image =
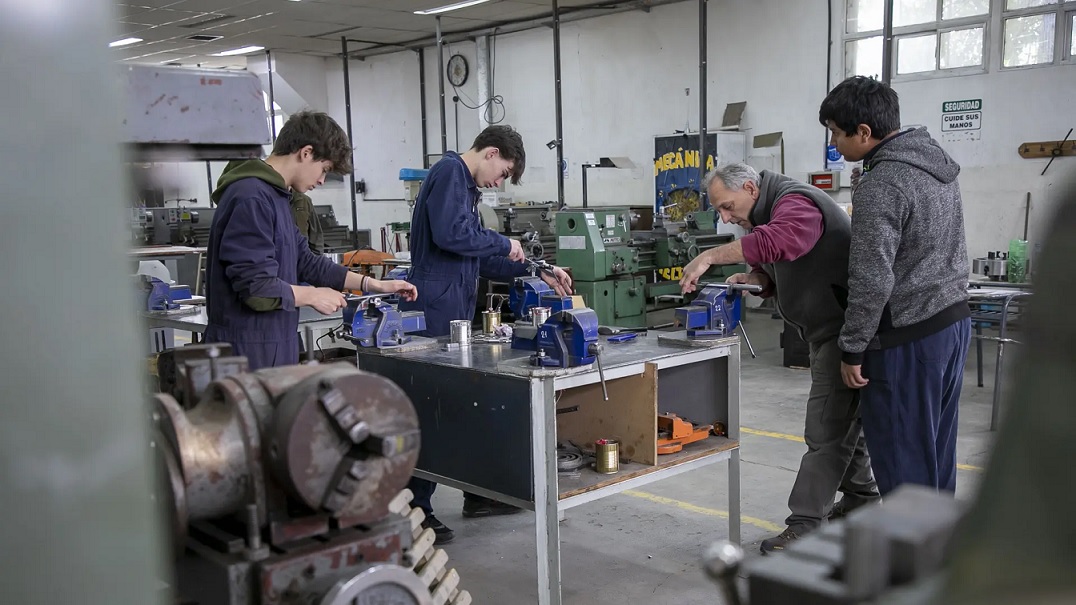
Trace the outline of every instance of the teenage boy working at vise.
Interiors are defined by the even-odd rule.
[[[209,322],[205,334],[205,341],[231,343],[237,355],[246,356],[251,370],[295,364],[299,362],[298,307],[308,306],[327,316],[346,306],[341,289],[398,294],[405,300],[416,300],[417,288],[401,280],[375,280],[350,271],[323,256],[313,254],[296,225],[290,205],[293,192],[304,193],[322,184],[328,172],[347,173],[351,172],[351,148],[345,132],[325,113],[301,112],[291,116],[280,131],[271,155],[265,160],[250,160],[222,174],[213,198],[217,205],[210,233],[207,268],[207,307]],[[305,282],[316,286],[299,286]]]
[[[521,136],[509,126],[490,126],[480,133],[470,149],[461,154],[449,151],[431,169],[421,188],[413,213],[409,240],[412,264],[408,279],[423,291],[423,297],[417,301],[400,304],[400,309],[424,311],[427,329],[424,336],[437,337],[449,335],[452,320],[472,320],[476,310],[479,276],[496,281],[508,281],[529,274],[520,242],[480,226],[477,209],[480,197],[479,187],[498,187],[507,179],[518,185],[525,168],[525,152]],[[437,544],[443,544],[453,539],[455,533],[433,516],[430,499],[437,484],[413,477],[409,486],[414,495],[413,504],[426,512],[425,526],[434,528]],[[465,492],[464,517],[482,517],[520,512],[518,508]],[[542,279],[561,296],[571,295],[571,280],[561,268],[553,268],[553,275],[542,273]]]

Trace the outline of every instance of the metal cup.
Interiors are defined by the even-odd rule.
[[[462,347],[471,345],[471,322],[467,320],[454,320],[450,322],[450,342],[458,345]]]
[[[550,318],[552,309],[549,307],[533,307],[531,311],[533,327],[538,328]]]

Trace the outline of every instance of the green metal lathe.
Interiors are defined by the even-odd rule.
[[[645,225],[633,224],[634,210],[626,207],[562,209],[555,216],[556,250],[556,265],[571,269],[575,288],[588,307],[595,310],[601,324],[625,327],[647,327],[647,312],[677,305],[675,301],[662,302],[661,297],[680,295],[679,281],[684,266],[700,253],[733,240],[732,234],[717,234],[716,216],[713,210],[699,211],[686,215],[684,221],[671,222],[659,215],[654,216],[652,229],[634,229]],[[726,276],[746,269],[742,264],[713,268],[703,279],[723,281]]]

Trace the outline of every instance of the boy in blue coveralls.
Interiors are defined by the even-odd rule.
[[[322,184],[328,172],[351,173],[351,148],[345,132],[325,113],[302,112],[292,115],[281,130],[271,155],[265,160],[252,160],[233,167],[222,175],[212,196],[217,205],[211,228],[206,272],[208,323],[205,342],[230,342],[236,354],[246,356],[251,370],[299,363],[298,308],[307,305],[328,316],[346,305],[342,289],[398,294],[405,300],[416,300],[418,288],[402,280],[377,280],[351,272],[325,257],[314,254],[294,222],[290,203],[294,192],[305,193]]]
[[[525,152],[521,135],[508,125],[489,126],[479,134],[470,149],[461,154],[449,150],[431,169],[421,188],[413,213],[409,240],[412,264],[408,279],[424,293],[421,299],[400,304],[400,310],[417,310],[425,312],[426,336],[437,337],[448,335],[451,320],[473,320],[476,307],[479,277],[504,282],[529,274],[520,242],[480,226],[477,209],[480,197],[479,187],[488,188],[499,187],[506,179],[518,185],[525,168]],[[437,545],[453,540],[454,532],[433,516],[430,500],[436,484],[414,477],[408,486],[414,494],[413,504],[423,509],[428,516],[422,525],[434,528]],[[465,492],[464,517],[482,517],[520,512],[518,508]],[[571,294],[571,279],[561,268],[554,268],[553,275],[542,274],[542,278],[561,296]]]

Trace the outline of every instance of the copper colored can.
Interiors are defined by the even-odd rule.
[[[612,439],[600,439],[595,442],[595,471],[602,474],[616,474],[619,470],[619,441]]]

